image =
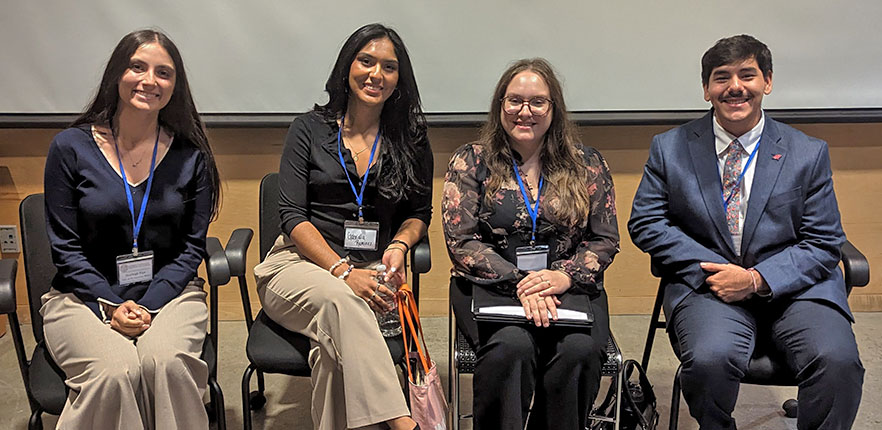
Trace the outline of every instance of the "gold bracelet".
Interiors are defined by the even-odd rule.
[[[410,247],[405,241],[398,239],[394,239],[390,241],[389,245],[391,245],[397,243],[403,245],[404,247],[403,251],[406,255],[409,251]],[[388,249],[388,244],[387,247]]]
[[[398,246],[392,246],[396,244],[390,244],[384,251],[384,253],[390,250],[394,250],[393,249],[402,251],[402,252],[405,256],[407,253],[406,249]]]

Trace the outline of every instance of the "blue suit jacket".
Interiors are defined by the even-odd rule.
[[[727,227],[721,196],[721,182],[716,155],[712,111],[704,117],[654,137],[642,179],[635,196],[628,228],[633,241],[641,250],[650,254],[654,264],[660,268],[665,312],[668,317],[680,301],[694,290],[707,291],[706,279],[709,274],[698,266],[703,261],[734,264],[759,271],[772,290],[774,300],[814,299],[829,301],[852,320],[842,274],[838,266],[841,246],[845,240],[833,187],[828,149],[824,141],[810,137],[795,129],[766,117],[759,149],[755,159],[755,171],[743,228],[741,256],[737,255]]]

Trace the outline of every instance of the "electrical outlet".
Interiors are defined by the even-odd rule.
[[[13,225],[0,225],[0,252],[7,253],[19,253],[20,251],[18,236],[17,226]]]

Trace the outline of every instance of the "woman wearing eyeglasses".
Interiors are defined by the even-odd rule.
[[[603,273],[619,249],[613,182],[607,166],[597,149],[580,145],[574,125],[568,121],[560,83],[549,63],[543,59],[518,60],[502,74],[493,96],[488,120],[482,128],[479,141],[461,146],[450,160],[443,190],[442,217],[446,242],[453,265],[450,291],[458,326],[475,348],[478,357],[474,377],[474,428],[523,429],[530,411],[529,428],[584,429],[589,409],[599,389],[600,372],[609,335],[607,300],[602,285]],[[482,288],[497,296],[509,296],[511,303],[523,307],[524,318],[511,323],[474,321],[470,296]],[[584,300],[595,316],[593,326],[575,328],[556,325],[558,307],[569,295]]]

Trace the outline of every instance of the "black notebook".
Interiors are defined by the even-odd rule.
[[[472,310],[476,321],[483,322],[495,322],[533,324],[531,320],[527,320],[522,306],[519,300],[512,296],[502,295],[488,289],[476,285],[473,291]],[[549,320],[552,326],[564,326],[589,328],[593,325],[594,317],[590,304],[590,299],[588,295],[569,292],[560,296],[561,305],[557,306],[558,320],[554,321],[549,313]]]

